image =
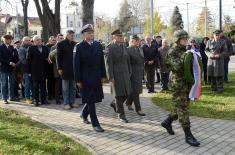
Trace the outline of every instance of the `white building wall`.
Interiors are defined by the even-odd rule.
[[[82,10],[81,6],[74,6],[68,5],[71,3],[67,3],[67,6],[63,7],[61,13],[61,33],[65,35],[67,30],[71,30],[75,31],[75,39],[78,40],[81,38],[80,32],[82,27],[82,13],[81,15]]]

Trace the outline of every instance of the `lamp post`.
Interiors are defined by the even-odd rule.
[[[150,17],[151,25],[150,23],[151,27],[151,36],[155,35],[154,34],[154,16],[153,18],[154,14],[153,16],[154,8],[153,7],[154,3],[153,5],[153,0],[150,0]]]

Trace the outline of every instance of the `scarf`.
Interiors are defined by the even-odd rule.
[[[199,49],[193,48],[195,49],[191,49],[190,51],[193,55],[193,72],[194,80],[195,82],[190,91],[189,96],[189,97],[192,101],[199,100],[199,99],[201,95],[201,86],[202,88],[201,79],[201,70],[198,59],[202,56],[201,55],[198,50]]]

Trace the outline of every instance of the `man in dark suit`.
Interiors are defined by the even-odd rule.
[[[27,58],[28,68],[28,72],[31,77],[33,82],[34,92],[35,106],[38,106],[39,104],[39,89],[40,91],[40,96],[41,104],[49,104],[49,103],[46,99],[46,65],[48,61],[48,49],[47,47],[42,45],[42,41],[41,37],[36,35],[33,38],[34,45],[30,47],[29,46]]]
[[[157,49],[156,53],[157,51],[156,58],[156,65],[155,69],[156,73],[156,79],[157,77],[156,82],[157,83],[159,83],[161,78],[160,79],[160,74],[159,70],[160,66],[160,54],[158,50],[158,49],[162,47],[162,37],[159,35],[155,36],[154,37],[154,38],[151,43],[152,45],[153,43],[156,49],[157,47]]]
[[[5,42],[1,45],[0,46],[0,53],[1,71],[1,86],[2,98],[5,104],[9,104],[8,103],[7,99],[9,94],[10,100],[11,101],[16,101],[14,91],[14,85],[13,72],[19,59],[18,58],[18,53],[16,49],[11,45],[13,38],[11,35],[7,35],[3,36],[3,42]],[[10,91],[8,94],[8,82],[10,87]]]
[[[74,107],[79,107],[79,104],[75,103],[76,88],[76,84],[74,78],[74,66],[73,62],[74,52],[74,48],[76,44],[74,41],[74,31],[68,29],[65,40],[62,41],[57,44],[57,66],[59,74],[62,78],[62,87],[64,103],[64,108],[65,110],[69,110]]]
[[[153,45],[155,44],[151,44],[151,39],[150,37],[146,37],[145,40],[146,40],[146,44],[142,46],[143,51],[144,55],[145,63],[145,70],[147,77],[147,85],[148,93],[153,93],[155,92],[154,89],[155,71],[156,64],[156,60],[157,48]]]
[[[102,45],[98,42],[97,41],[93,41],[94,37],[94,32],[93,27],[91,24],[87,24],[82,28],[81,32],[83,36],[84,40],[79,44],[76,46],[75,67],[75,79],[78,85],[82,92],[82,102],[85,103],[85,104],[81,113],[81,117],[82,117],[84,123],[89,124],[87,117],[90,115],[91,122],[93,127],[95,131],[100,132],[104,132],[104,129],[100,126],[96,113],[95,103],[100,102],[101,102],[104,97],[102,85],[102,81],[106,76],[104,60],[103,51]]]

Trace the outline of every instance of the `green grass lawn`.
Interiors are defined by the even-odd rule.
[[[67,137],[45,126],[17,113],[13,111],[7,110],[0,108],[0,154],[9,155],[90,155],[91,153],[84,147]]]
[[[191,102],[190,107],[190,115],[195,116],[212,118],[221,119],[231,120],[235,120],[235,73],[233,72],[234,73],[230,73],[229,78],[230,82],[225,84],[224,85],[224,93],[222,94],[218,94],[214,92],[211,91],[210,86],[203,86],[202,91],[202,95],[199,101],[193,102]],[[173,105],[172,102],[171,97],[172,97],[171,93],[157,93],[153,99],[152,99],[154,103],[155,104],[160,107],[167,110],[171,110]]]

